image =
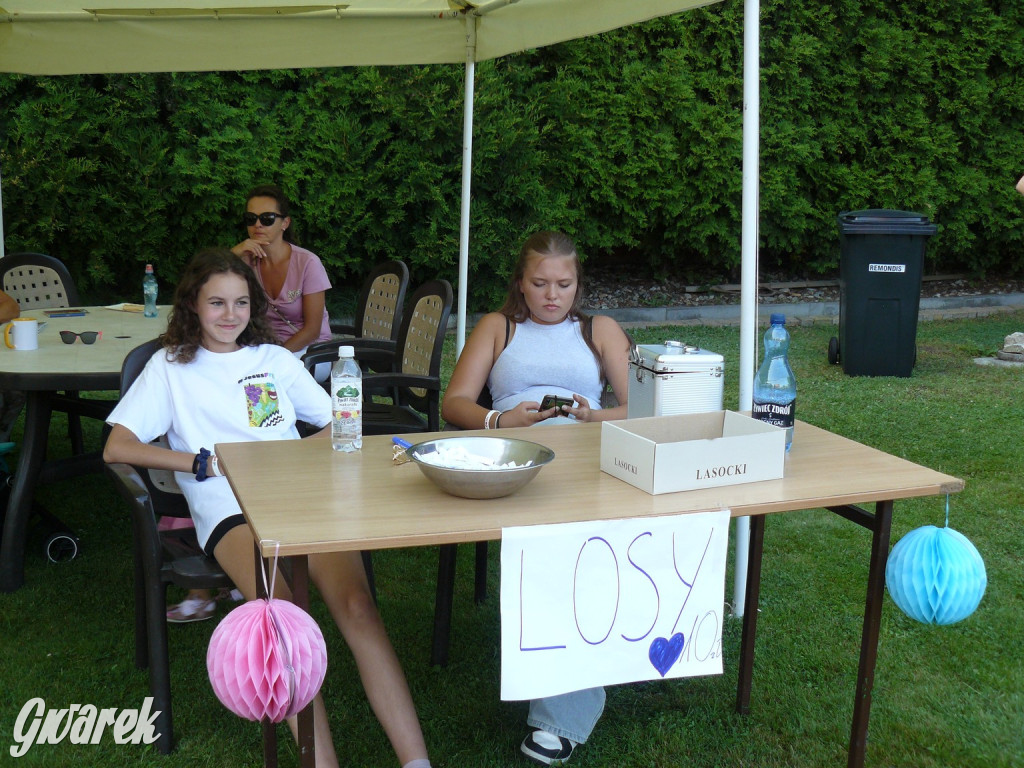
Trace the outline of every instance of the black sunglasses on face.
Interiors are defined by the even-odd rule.
[[[102,332],[90,331],[78,333],[65,330],[58,332],[63,343],[68,344],[73,344],[77,338],[81,338],[82,342],[87,345],[93,345]]]
[[[283,214],[275,212],[266,212],[258,214],[247,212],[243,215],[243,223],[248,227],[254,226],[258,220],[264,226],[268,227],[273,225],[278,218],[285,218]]]

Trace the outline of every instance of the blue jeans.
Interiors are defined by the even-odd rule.
[[[585,743],[603,712],[605,701],[605,691],[602,686],[549,697],[531,700],[527,721],[528,725],[571,740],[578,743]]]

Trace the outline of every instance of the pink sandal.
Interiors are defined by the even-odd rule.
[[[216,599],[192,598],[184,599],[186,600],[167,609],[167,622],[172,623],[187,623],[206,620],[213,617],[216,607]]]

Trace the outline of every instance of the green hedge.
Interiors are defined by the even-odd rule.
[[[321,255],[338,286],[356,285],[374,263],[395,257],[407,261],[417,282],[438,275],[457,280],[463,113],[461,66],[427,66],[255,72],[61,77],[0,76],[0,156],[7,251],[47,251],[68,263],[86,296],[98,301],[135,296],[145,262],[154,262],[165,285],[173,282],[185,261],[200,245],[236,243],[245,233],[238,220],[247,188],[276,180],[295,198],[297,239]],[[1024,86],[1016,74],[1024,70],[1024,5],[995,0],[867,1],[800,4],[762,1],[761,267],[811,275],[835,273],[839,256],[836,213],[879,206],[925,212],[940,228],[928,247],[928,271],[1016,275],[1024,229],[1024,200],[1012,188],[1024,169]],[[742,4],[735,0],[688,13],[477,66],[471,243],[471,309],[494,305],[524,234],[538,227],[562,228],[577,238],[585,257],[627,263],[632,270],[690,278],[736,275],[740,261],[742,121]]]

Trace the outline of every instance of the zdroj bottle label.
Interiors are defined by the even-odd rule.
[[[778,427],[788,429],[793,428],[795,419],[795,400],[785,404],[771,403],[752,403],[752,417]]]

